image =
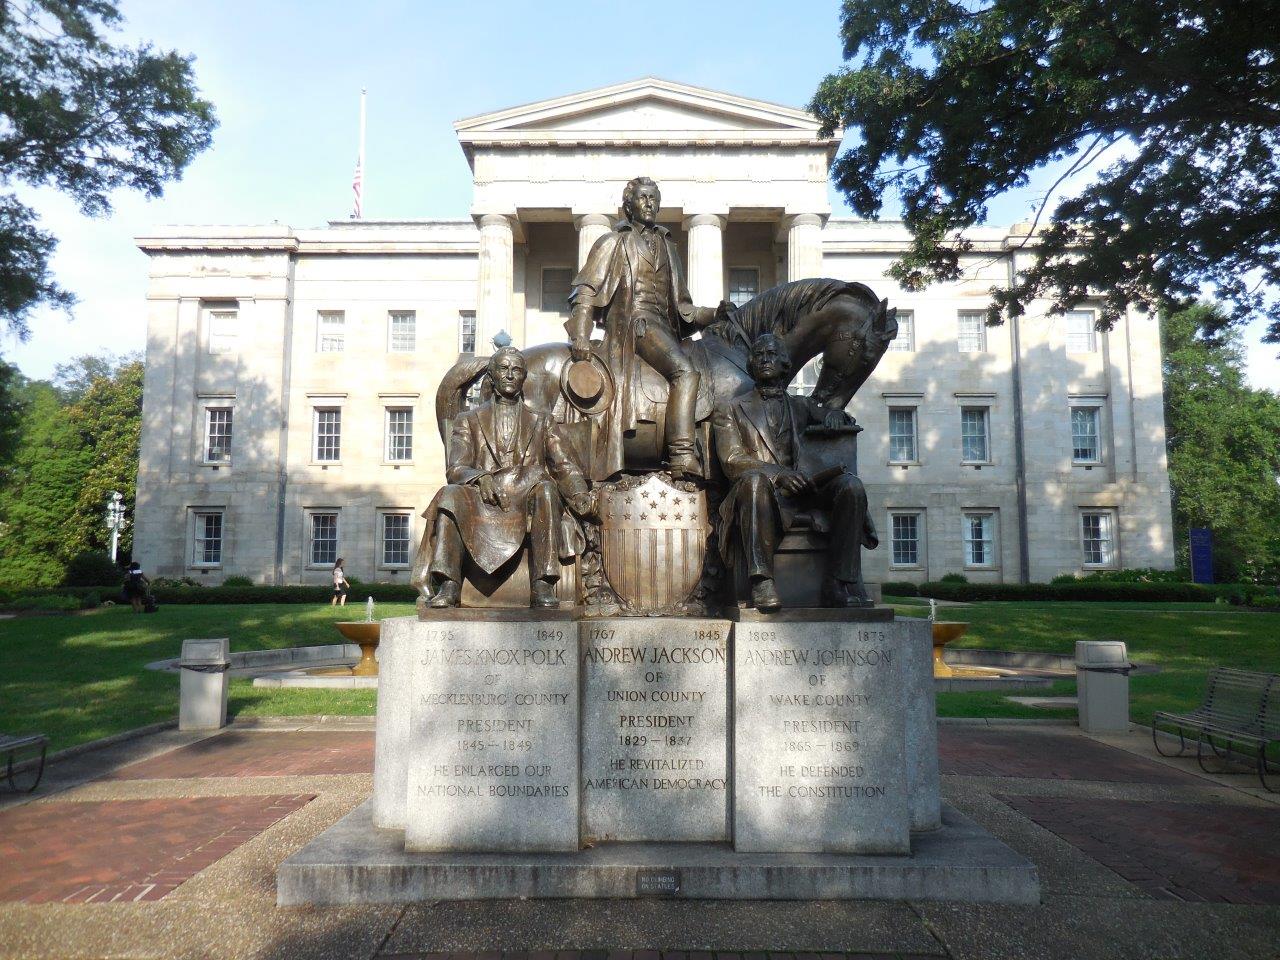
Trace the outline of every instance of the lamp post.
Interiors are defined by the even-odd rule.
[[[111,499],[107,507],[106,523],[111,533],[110,546],[110,557],[114,564],[117,559],[120,532],[124,529],[128,522],[125,516],[125,508],[123,502],[123,495],[117,491],[112,491]]]

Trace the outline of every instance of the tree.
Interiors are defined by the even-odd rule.
[[[105,555],[110,534],[104,523],[106,504],[113,489],[123,493],[127,513],[132,514],[138,465],[143,367],[138,357],[118,359],[110,357],[81,357],[59,368],[58,384],[21,381],[16,392],[24,413],[19,421],[17,450],[0,491],[0,586],[51,586],[60,583],[77,556],[92,550]],[[125,527],[120,544],[124,557],[131,549],[131,528]]]
[[[113,46],[107,35],[122,19],[113,0],[6,0],[0,7],[0,182],[7,187],[19,181],[34,186],[52,186],[73,198],[87,216],[110,212],[110,192],[123,186],[157,198],[168,181],[178,178],[194,156],[209,145],[216,122],[212,105],[197,95],[190,58],[148,46]],[[41,304],[70,309],[75,296],[57,285],[49,266],[56,239],[38,227],[36,213],[11,194],[0,194],[0,316],[13,334],[26,338],[30,311]]]
[[[1218,306],[1202,304],[1163,317],[1161,326],[1164,356],[1166,421],[1175,527],[1180,552],[1186,550],[1188,527],[1203,526],[1213,530],[1216,579],[1275,580],[1280,574],[1280,396],[1271,391],[1250,389],[1244,376],[1244,352],[1237,332],[1219,333],[1226,319]]]
[[[0,489],[0,586],[54,586],[62,581],[65,565],[77,551],[81,533],[77,528],[77,495],[91,464],[92,452],[82,445],[78,431],[67,418],[64,403],[56,390],[46,382],[24,383],[20,392],[26,411],[21,424],[20,439],[8,480]]]
[[[836,160],[834,180],[857,214],[875,219],[889,191],[900,195],[913,243],[888,272],[908,289],[960,276],[960,256],[972,247],[963,230],[985,221],[989,200],[1012,188],[1025,186],[1033,172],[1055,162],[1067,165],[1060,181],[1113,157],[1088,186],[1059,204],[1030,247],[1034,262],[1010,287],[994,289],[988,322],[1021,315],[1028,299],[1049,296],[1054,313],[1072,308],[1094,288],[1104,291],[1099,321],[1110,326],[1128,305],[1145,308],[1188,301],[1209,284],[1229,309],[1206,319],[1229,324],[1260,314],[1270,319],[1268,341],[1280,342],[1280,63],[1280,0],[919,0],[844,0],[841,22],[846,67],[824,78],[811,104],[828,133],[839,125],[858,129],[862,140]]]

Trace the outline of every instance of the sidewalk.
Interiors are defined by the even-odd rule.
[[[767,952],[801,960],[820,956],[998,958],[1273,958],[1280,940],[1280,799],[1259,793],[1248,776],[1204,777],[1192,759],[1163,760],[1143,730],[1119,737],[1088,737],[1072,726],[949,724],[939,728],[945,797],[1037,864],[1045,893],[1038,908],[954,903],[603,901],[520,901],[435,903],[369,908],[280,909],[275,906],[274,866],[367,797],[371,789],[372,721],[323,722],[300,718],[232,727],[209,737],[166,731],[54,764],[35,799],[0,794],[0,958],[397,958],[502,952],[570,960],[581,950],[589,960],[666,960],[689,952],[690,960],[762,960]]]

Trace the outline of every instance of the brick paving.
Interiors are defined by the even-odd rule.
[[[373,733],[312,732],[228,732],[124,767],[103,778],[122,780],[222,777],[306,776],[373,773]]]
[[[97,903],[159,900],[187,880],[314,798],[310,795],[263,796],[35,803],[0,811],[0,901],[34,903]]]
[[[1000,796],[1005,803],[1057,835],[1152,896],[1185,901],[1280,905],[1280,809],[1192,803]]]
[[[942,774],[984,777],[1017,777],[1033,779],[1189,785],[1199,782],[1195,776],[1073,734],[1031,732],[965,725],[940,725],[939,730],[940,769]]]

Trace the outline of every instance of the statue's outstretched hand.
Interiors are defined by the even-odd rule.
[[[589,338],[574,338],[570,347],[570,352],[571,358],[575,361],[581,361],[588,360],[591,355],[591,342]]]
[[[731,302],[726,300],[721,300],[715,311],[715,322],[723,322],[728,320],[736,309],[735,305]]]

